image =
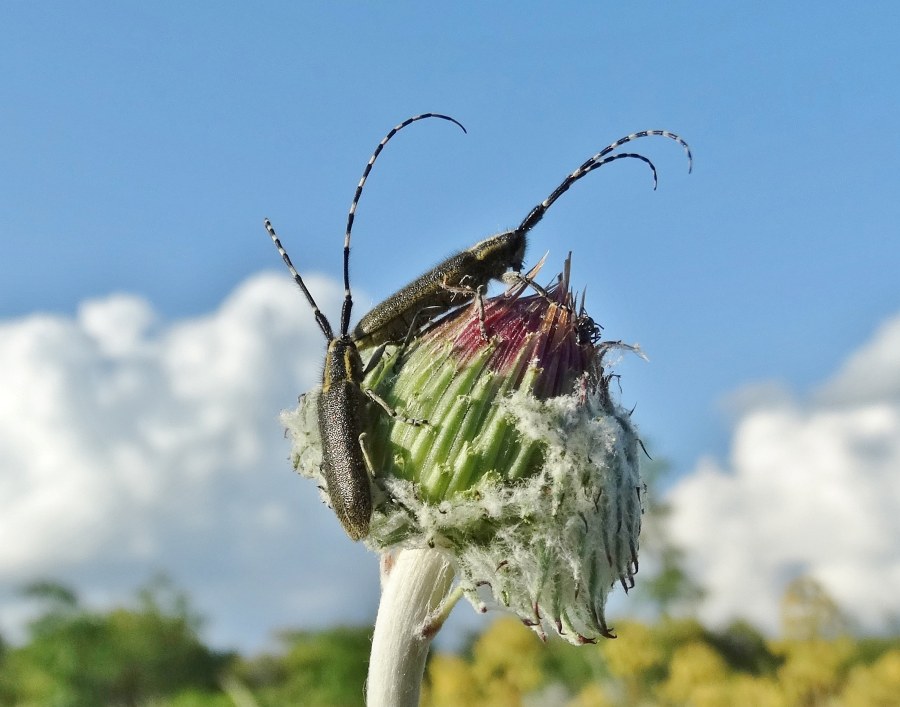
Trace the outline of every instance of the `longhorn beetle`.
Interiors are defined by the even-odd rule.
[[[344,241],[343,259],[344,297],[341,314],[339,335],[335,336],[329,321],[320,310],[282,245],[269,220],[265,218],[264,225],[295,281],[299,286],[313,310],[316,321],[327,342],[321,392],[318,399],[317,417],[323,450],[323,470],[332,507],[345,530],[354,541],[368,535],[372,509],[372,501],[369,475],[374,474],[363,446],[369,401],[374,401],[391,416],[413,425],[428,424],[425,420],[406,418],[399,415],[373,391],[361,385],[367,370],[363,366],[355,338],[348,333],[352,304],[349,276],[350,235],[361,191],[375,161],[387,142],[398,132],[415,121],[431,117],[447,120],[466,130],[458,121],[446,115],[427,113],[409,118],[393,128],[381,141],[367,163],[350,207]],[[368,364],[371,368],[381,356],[381,350],[377,350]]]
[[[551,205],[576,182],[590,172],[618,159],[633,158],[644,162],[652,169],[654,190],[657,185],[657,172],[652,162],[642,155],[633,153],[612,153],[624,144],[645,136],[660,136],[676,141],[685,149],[691,171],[692,157],[689,145],[679,136],[666,130],[645,130],[622,137],[591,157],[565,178],[547,198],[532,209],[518,227],[490,237],[448,258],[377,305],[359,321],[353,332],[353,339],[361,349],[404,340],[414,330],[419,317],[424,313],[431,319],[452,307],[475,299],[478,304],[482,333],[485,337],[482,297],[487,284],[492,280],[520,281],[526,278],[521,273],[527,242],[527,235],[542,218]]]

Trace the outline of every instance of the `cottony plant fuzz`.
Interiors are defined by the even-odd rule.
[[[363,441],[375,473],[372,485],[374,509],[366,545],[374,551],[433,548],[446,556],[454,569],[458,590],[481,612],[493,602],[515,613],[543,638],[548,628],[574,643],[592,642],[599,636],[613,637],[604,613],[608,592],[618,582],[628,591],[637,571],[643,488],[639,470],[640,440],[628,412],[616,403],[610,389],[614,377],[603,368],[610,352],[624,349],[640,353],[636,346],[600,341],[600,327],[577,305],[569,287],[569,263],[553,285],[526,295],[523,283],[485,302],[483,327],[474,305],[455,310],[416,336],[405,351],[389,350],[364,382],[402,414],[428,419],[428,425],[418,427],[375,413]],[[294,468],[317,482],[327,503],[315,402],[317,391],[304,395],[297,410],[282,416],[292,438]]]

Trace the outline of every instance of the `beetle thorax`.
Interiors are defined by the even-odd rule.
[[[330,341],[326,352],[322,386],[324,392],[334,383],[350,380],[359,383],[363,377],[363,367],[361,358],[356,345],[348,334]]]
[[[478,243],[468,250],[490,270],[492,278],[498,278],[508,269],[521,271],[527,243],[525,233],[514,230],[497,234]]]

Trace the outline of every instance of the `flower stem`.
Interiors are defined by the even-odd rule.
[[[382,556],[382,594],[374,631],[367,684],[367,707],[417,707],[426,659],[431,641],[446,617],[445,600],[448,596],[454,575],[451,564],[444,554],[432,549],[406,549],[395,554]]]

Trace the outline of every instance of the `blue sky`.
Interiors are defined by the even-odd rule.
[[[588,307],[610,338],[640,342],[651,362],[623,360],[623,403],[632,406],[653,454],[673,462],[672,485],[696,473],[702,459],[728,460],[747,399],[812,396],[900,310],[897,167],[900,161],[898,5],[798,2],[770,8],[756,3],[577,3],[563,8],[542,3],[464,3],[445,8],[423,3],[266,3],[242,4],[6,2],[0,10],[0,231],[0,324],[13,332],[43,313],[76,322],[88,302],[124,292],[149,304],[152,316],[132,302],[114,311],[115,317],[147,316],[157,331],[178,330],[211,315],[250,277],[282,267],[261,225],[270,216],[300,271],[337,279],[346,212],[362,167],[384,133],[403,118],[424,111],[448,112],[466,125],[467,135],[440,121],[425,121],[404,131],[385,151],[367,184],[354,229],[351,278],[358,294],[356,315],[449,253],[515,224],[581,161],[619,136],[648,127],[671,129],[690,141],[696,162],[690,176],[680,148],[658,137],[632,145],[656,162],[661,183],[654,193],[645,167],[622,160],[588,176],[560,200],[530,238],[529,262],[550,249],[552,264],[574,250],[573,283],[588,287]],[[317,364],[312,357],[295,380],[274,381],[257,418],[265,426],[315,378]],[[284,295],[299,319],[312,319],[300,295],[287,289]],[[243,386],[282,369],[242,369]],[[9,564],[7,581],[24,578],[25,566]],[[106,577],[98,564],[72,577]],[[302,345],[322,346],[310,328]],[[315,495],[292,477],[298,496]],[[277,361],[291,367],[290,351],[280,351]],[[220,634],[241,641],[237,628]]]

